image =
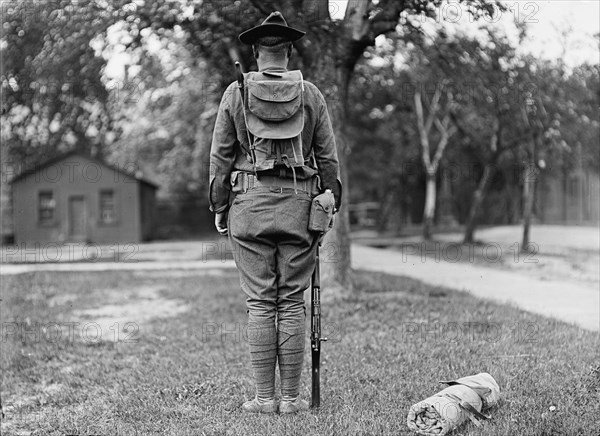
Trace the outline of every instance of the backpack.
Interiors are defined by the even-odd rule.
[[[305,165],[305,160],[302,149],[302,133],[304,126],[304,102],[303,98],[304,84],[302,74],[299,70],[282,72],[251,72],[244,74],[241,90],[243,97],[243,110],[250,149],[248,159],[252,162],[255,172],[273,169],[277,165],[284,165],[289,168],[295,173],[295,168]]]

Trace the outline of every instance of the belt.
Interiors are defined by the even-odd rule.
[[[278,189],[281,191],[285,188],[294,189],[310,193],[318,190],[318,178],[314,177],[310,179],[296,180],[296,183],[291,179],[267,175],[262,175],[258,177],[253,174],[239,171],[234,171],[231,175],[232,192],[240,192],[244,193],[251,189],[254,189],[260,187],[266,187],[272,189]]]

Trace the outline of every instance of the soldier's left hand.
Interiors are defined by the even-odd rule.
[[[326,231],[321,233],[319,237],[318,242],[319,247],[322,246],[325,235],[332,229],[335,223],[335,215],[333,215],[331,219],[328,227]]]
[[[334,226],[335,224],[335,215],[336,214],[332,215],[328,228],[325,233],[329,232]]]

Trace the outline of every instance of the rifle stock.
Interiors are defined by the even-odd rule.
[[[312,395],[311,408],[320,408],[320,360],[321,342],[328,340],[321,337],[321,318],[320,295],[320,266],[319,249],[317,246],[316,261],[315,268],[312,277],[311,308],[311,346],[312,368]]]

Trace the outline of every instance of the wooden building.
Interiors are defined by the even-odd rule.
[[[15,243],[84,242],[106,244],[139,242],[152,238],[154,230],[156,184],[144,178],[91,157],[74,152],[69,152],[22,173],[12,180],[13,231]]]
[[[600,222],[600,174],[596,171],[579,168],[574,170],[566,171],[555,170],[541,176],[536,186],[535,216],[541,223],[554,224],[581,225],[592,225],[597,226]]]

